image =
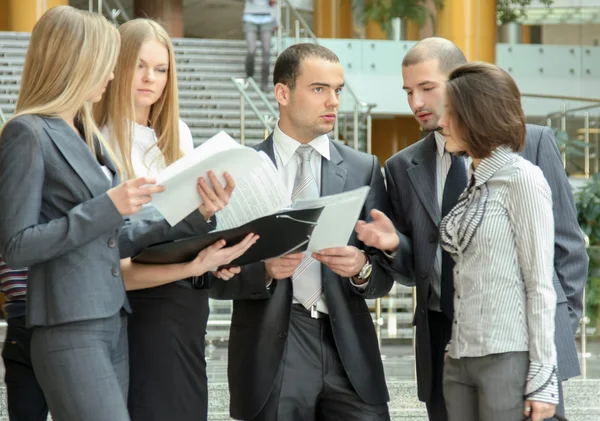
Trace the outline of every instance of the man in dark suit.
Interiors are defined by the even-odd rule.
[[[398,236],[390,221],[381,212],[374,215],[375,222],[359,228],[359,238],[367,244],[393,253],[395,270],[405,279],[401,282],[417,288],[417,305],[413,323],[416,327],[416,353],[418,392],[419,400],[425,401],[430,421],[446,421],[447,417],[442,390],[442,379],[445,348],[450,338],[453,315],[453,263],[450,257],[440,250],[438,227],[444,212],[454,207],[458,194],[467,186],[454,179],[450,168],[455,160],[445,149],[445,141],[439,131],[438,122],[444,111],[445,83],[451,70],[467,61],[460,49],[448,40],[440,38],[428,38],[416,44],[405,56],[402,67],[404,86],[411,109],[422,128],[430,133],[424,138],[390,158],[385,165],[387,187],[390,198],[393,223],[398,231]],[[557,295],[556,328],[556,342],[560,379],[565,380],[580,374],[575,343],[575,333],[582,310],[582,295],[587,277],[587,255],[576,217],[576,211],[570,184],[562,167],[558,150],[551,129],[527,124],[527,138],[522,156],[541,168],[552,190],[555,222],[555,273],[554,284]],[[564,414],[564,404],[561,390],[561,403],[556,409],[557,413]]]
[[[387,402],[389,398],[373,322],[365,299],[381,297],[391,289],[394,279],[381,262],[387,258],[378,250],[364,247],[353,234],[346,247],[327,249],[313,255],[293,254],[269,261],[245,266],[238,277],[225,282],[216,281],[210,291],[213,298],[234,298],[229,347],[228,374],[231,400],[230,411],[233,418],[246,421],[255,420],[307,421],[316,420],[389,420]],[[326,196],[370,185],[370,191],[359,218],[365,219],[372,209],[387,210],[388,201],[377,157],[354,150],[327,137],[334,125],[344,84],[343,69],[336,55],[326,48],[313,44],[298,44],[288,48],[279,56],[274,69],[275,95],[280,107],[280,120],[272,135],[257,147],[271,158],[293,199]]]

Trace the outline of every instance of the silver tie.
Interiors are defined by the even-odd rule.
[[[323,290],[320,275],[320,264],[308,254],[292,274],[293,290],[293,295],[299,301],[308,309],[315,305],[322,294]],[[297,148],[296,153],[300,158],[301,162],[295,177],[294,188],[292,194],[292,201],[303,199],[314,199],[320,197],[319,190],[312,169],[310,162],[311,156],[314,150],[312,146],[308,145],[301,145]]]

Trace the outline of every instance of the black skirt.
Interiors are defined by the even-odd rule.
[[[201,421],[207,419],[207,380],[205,354],[205,342],[206,328],[209,311],[207,290],[193,289],[179,283],[173,283],[153,288],[128,292],[132,310],[128,323],[130,368],[130,381],[128,405],[132,421]]]

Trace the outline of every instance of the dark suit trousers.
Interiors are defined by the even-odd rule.
[[[25,327],[25,316],[7,319],[8,326],[2,356],[5,368],[5,380],[7,391],[7,402],[10,421],[46,421],[48,413],[48,407],[42,390],[34,373],[31,361],[30,347],[33,330]]]
[[[428,311],[428,321],[432,360],[431,364],[432,376],[432,388],[431,399],[426,404],[429,421],[448,421],[448,415],[446,410],[443,392],[443,372],[445,348],[451,338],[451,322],[443,313],[434,311]]]
[[[291,317],[285,352],[273,389],[264,407],[253,421],[390,421],[387,404],[381,405],[369,405],[362,401],[353,388],[341,362],[334,341],[329,318],[313,319],[301,305],[292,305]]]

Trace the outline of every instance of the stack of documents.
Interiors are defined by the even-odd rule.
[[[251,232],[261,237],[246,253],[231,264],[237,266],[300,251],[316,252],[325,248],[346,246],[348,242],[370,189],[368,186],[334,195],[291,203],[288,190],[281,180],[274,165],[266,154],[240,145],[225,133],[221,132],[167,168],[157,176],[157,183],[166,186],[165,192],[154,194],[152,204],[171,225],[178,223],[202,204],[197,191],[197,179],[202,176],[206,179],[209,170],[213,171],[224,185],[223,173],[228,172],[234,178],[236,185],[228,205],[217,213],[217,230],[207,235],[178,240],[148,247],[132,260],[137,262],[162,264],[187,262],[193,260],[201,250],[220,239],[225,239],[229,246],[236,244]]]

